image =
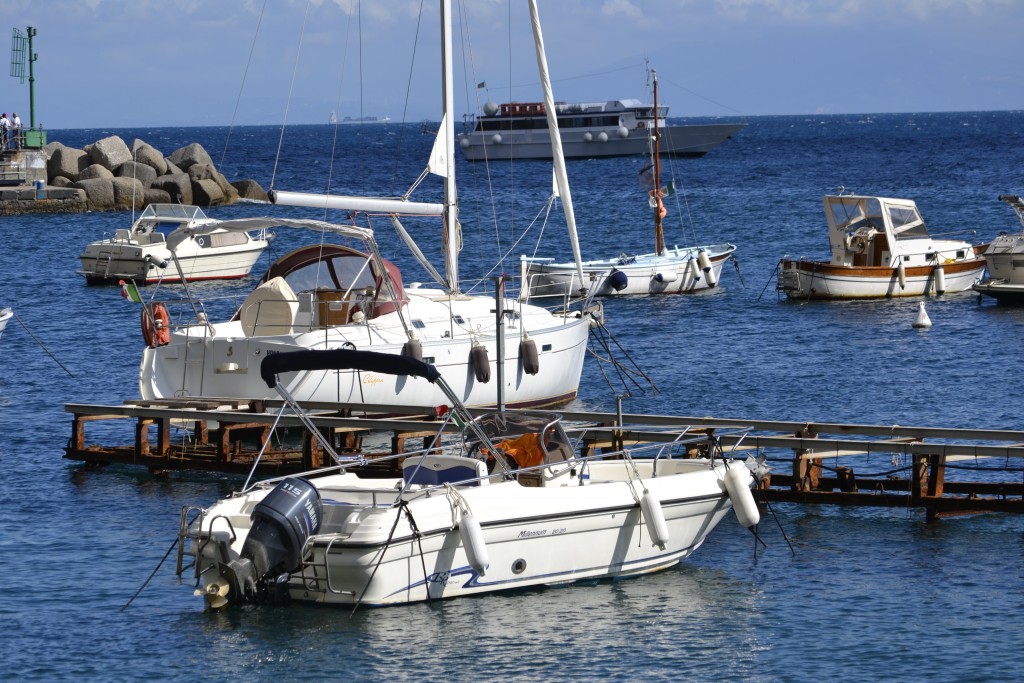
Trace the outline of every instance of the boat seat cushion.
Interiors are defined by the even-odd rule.
[[[486,482],[487,472],[485,463],[476,459],[458,456],[429,454],[424,456],[411,456],[406,458],[403,464],[403,477],[407,483],[428,486],[437,486],[447,483],[468,482],[467,485],[479,485]]]
[[[276,277],[262,284],[250,293],[241,307],[240,318],[245,335],[249,337],[288,334],[292,332],[295,319],[299,306],[296,295],[283,277]]]

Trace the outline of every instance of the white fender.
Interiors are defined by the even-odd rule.
[[[718,283],[709,258],[705,250],[701,249],[698,253],[698,259],[700,267],[704,271],[706,281],[709,287],[713,287]]]
[[[906,276],[904,263],[901,259],[898,263],[897,270],[899,284],[901,289],[906,289]]]
[[[759,523],[760,519],[760,514],[748,484],[749,478],[748,470],[742,466],[733,466],[726,473],[724,479],[724,485],[732,503],[734,511],[738,520],[742,526],[749,528]]]
[[[459,524],[459,534],[466,553],[467,559],[472,568],[480,575],[484,575],[489,567],[489,556],[480,525],[471,514],[462,514]]]
[[[641,506],[641,510],[653,543],[663,550],[669,540],[669,534],[666,522],[660,501],[652,494],[647,490],[643,495],[640,502]]]
[[[933,270],[933,280],[935,292],[940,295],[946,291],[946,287],[944,269],[942,265],[936,265]]]
[[[691,286],[698,282],[700,278],[700,268],[697,263],[697,259],[692,257],[688,260],[687,264],[690,276],[692,281]]]
[[[656,273],[655,280],[660,283],[670,283],[676,281],[678,277],[677,273],[674,271],[662,271]]]

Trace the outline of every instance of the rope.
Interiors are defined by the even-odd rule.
[[[14,309],[10,309],[19,322],[32,339],[71,377],[74,378],[76,377],[53,355],[31,331]]]

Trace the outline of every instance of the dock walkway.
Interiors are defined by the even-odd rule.
[[[769,470],[759,484],[759,497],[766,501],[924,509],[929,519],[952,514],[989,511],[1024,513],[1024,431],[755,420],[748,419],[561,411],[569,435],[579,440],[582,454],[677,441],[681,435],[716,436],[725,455],[761,457]],[[112,463],[142,465],[154,472],[190,470],[247,474],[266,443],[256,473],[266,476],[301,472],[327,465],[324,448],[304,430],[301,440],[282,431],[302,426],[296,415],[278,416],[281,400],[201,399],[128,401],[121,405],[66,404],[65,411],[73,415],[72,432],[64,457],[98,467]],[[305,404],[312,420],[338,453],[361,454],[369,461],[405,451],[407,439],[422,439],[425,448],[442,425],[434,408],[332,404]],[[86,426],[118,420],[134,426],[130,445],[109,446],[86,443]],[[707,456],[707,446],[696,445],[687,455]],[[856,472],[854,465],[883,471],[868,474]],[[374,446],[364,448],[364,440],[371,435]],[[458,428],[450,423],[445,429],[456,435]],[[400,466],[391,458],[388,468]]]

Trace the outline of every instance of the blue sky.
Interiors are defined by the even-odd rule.
[[[645,62],[658,70],[662,96],[674,116],[730,116],[1024,109],[1024,0],[538,0],[556,100],[597,101],[630,97],[646,99]],[[420,0],[3,0],[4,34],[34,26],[36,122],[50,129],[182,125],[325,123],[332,109],[342,116],[375,115],[410,121],[439,118],[438,11],[434,0],[426,0],[417,35]],[[540,100],[525,0],[470,0],[455,4],[457,114],[478,111],[485,101]],[[29,119],[29,85],[5,74],[0,79],[0,109],[19,112],[26,126]]]

